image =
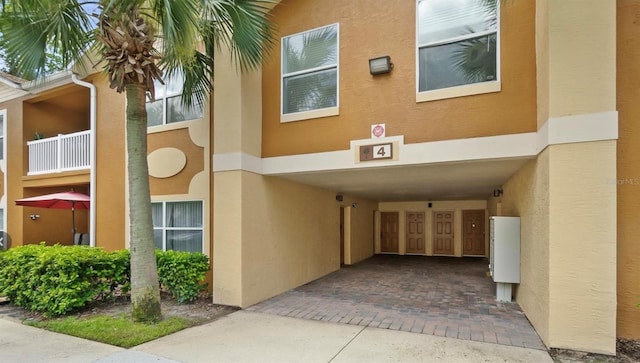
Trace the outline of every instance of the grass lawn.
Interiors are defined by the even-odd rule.
[[[189,327],[194,324],[188,320],[180,317],[169,317],[156,324],[134,323],[128,314],[122,314],[117,316],[96,316],[80,319],[76,317],[67,317],[56,319],[28,322],[29,325],[61,333],[104,343],[125,348],[129,348],[144,343]]]

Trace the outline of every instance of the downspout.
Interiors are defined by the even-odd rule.
[[[94,84],[79,80],[75,73],[71,75],[73,83],[90,89],[90,168],[90,224],[89,228],[90,234],[90,246],[95,248],[96,244],[96,105],[97,101],[95,84]]]

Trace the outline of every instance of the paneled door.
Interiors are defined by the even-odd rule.
[[[386,253],[398,253],[399,239],[398,227],[399,223],[399,212],[381,212],[381,252]]]
[[[434,220],[433,224],[434,228],[434,249],[433,253],[436,255],[454,255],[454,211],[442,211],[440,212],[434,212]]]
[[[485,256],[485,210],[465,210],[463,213],[463,255]]]
[[[417,254],[425,254],[425,212],[406,212],[406,253]]]

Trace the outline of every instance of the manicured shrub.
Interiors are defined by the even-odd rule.
[[[90,303],[111,299],[115,294],[126,295],[130,288],[130,254],[128,250],[106,252],[101,249],[84,246],[46,246],[42,244],[16,247],[0,254],[0,295],[8,297],[15,305],[50,316],[62,315],[86,306]],[[208,257],[201,253],[194,253],[156,250],[160,287],[181,303],[194,301],[206,286],[203,281],[209,268]]]
[[[116,290],[126,294],[129,288],[129,251],[105,252],[101,249],[82,246],[47,246],[41,245],[26,245],[13,248],[0,255],[0,294],[9,297],[14,304],[41,313],[46,316],[62,315],[66,313],[85,306],[90,302],[111,298]]]
[[[179,303],[192,302],[198,297],[199,293],[205,289],[207,285],[203,281],[209,268],[209,261],[207,256],[201,253],[195,253],[172,251],[166,251],[156,250],[159,279],[162,290],[168,291]]]

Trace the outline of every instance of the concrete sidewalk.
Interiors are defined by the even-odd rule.
[[[15,362],[143,362],[313,362],[544,362],[553,362],[546,351],[425,335],[382,329],[298,319],[245,311],[239,311],[212,323],[188,329],[133,348],[128,350],[33,328],[14,322],[0,319],[0,361]]]

